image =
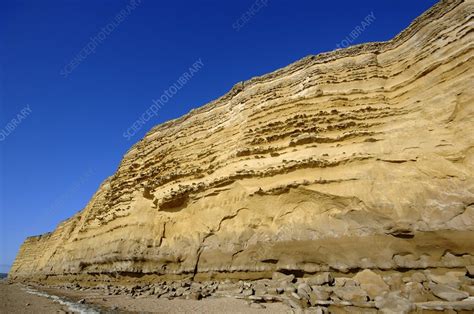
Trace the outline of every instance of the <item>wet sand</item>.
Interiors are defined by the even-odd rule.
[[[24,291],[24,286],[17,284],[8,284],[4,281],[0,281],[0,313],[66,313],[68,308],[47,298],[30,294]]]

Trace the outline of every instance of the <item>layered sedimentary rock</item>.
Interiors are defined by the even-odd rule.
[[[408,28],[388,42],[365,44],[305,58],[275,72],[237,84],[226,95],[178,119],[156,126],[125,155],[116,173],[102,184],[85,209],[59,225],[55,232],[26,239],[10,272],[10,278],[20,280],[45,279],[50,280],[135,277],[146,278],[264,278],[277,271],[300,275],[325,271],[347,272],[365,268],[384,270],[436,268],[454,268],[474,264],[474,90],[474,41],[473,22],[474,0],[440,2],[413,22]]]

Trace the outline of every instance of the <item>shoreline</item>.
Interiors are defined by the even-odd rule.
[[[26,285],[15,283],[9,283],[5,280],[0,280],[0,312],[12,314],[19,313],[67,313],[70,309],[64,305],[42,296],[31,294],[25,291]]]

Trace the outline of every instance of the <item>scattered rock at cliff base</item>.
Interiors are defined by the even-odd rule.
[[[466,273],[469,278],[474,278],[474,265],[470,265],[466,266]]]
[[[356,274],[353,279],[358,282],[362,289],[365,290],[371,299],[375,299],[376,296],[380,296],[389,291],[389,287],[382,278],[381,276],[368,269],[366,269]]]
[[[417,302],[427,302],[427,301],[435,299],[428,289],[425,288],[422,283],[416,282],[408,282],[403,286],[401,290],[402,294],[406,296],[410,302],[416,303]]]
[[[429,287],[433,293],[433,294],[442,299],[448,301],[459,301],[465,299],[469,297],[469,293],[453,288],[451,286],[443,284],[438,284],[430,283]]]
[[[263,309],[274,302],[283,303],[293,310],[326,313],[341,307],[348,311],[374,313],[378,310],[382,313],[408,313],[416,309],[467,310],[474,309],[474,303],[469,296],[474,287],[474,280],[468,277],[464,271],[456,270],[437,270],[435,275],[432,270],[416,271],[410,271],[403,276],[390,270],[386,271],[365,269],[352,274],[346,274],[325,272],[299,277],[284,275],[273,275],[278,280],[268,279],[231,281],[233,280],[195,282],[184,280],[122,286],[107,285],[87,286],[81,286],[76,284],[57,286],[57,288],[86,292],[91,290],[97,295],[105,295],[112,294],[128,296],[138,300],[145,300],[149,298],[172,300],[177,299],[193,300],[197,301],[209,298],[232,298],[244,300],[251,309]],[[375,286],[380,286],[381,291],[375,297],[371,296],[371,291]],[[459,285],[459,289],[453,288]]]
[[[409,313],[413,308],[413,304],[408,300],[400,295],[399,292],[391,292],[384,296],[379,296],[375,298],[375,306],[383,313],[391,314],[394,313]]]
[[[336,288],[333,292],[334,296],[331,299],[336,302],[340,300],[348,301],[349,302],[353,304],[358,304],[358,305],[366,303],[369,299],[367,292],[360,287],[358,286],[347,286],[343,287],[340,287]]]
[[[330,285],[330,286],[334,284],[335,280],[332,274],[328,272],[324,272],[324,273],[313,276],[308,279],[307,282],[310,285]]]
[[[323,287],[313,286],[311,287],[311,291],[309,294],[309,301],[312,306],[316,306],[322,304],[327,304],[327,301],[331,299],[330,298],[332,292],[329,290],[324,289]]]
[[[312,293],[312,289],[309,284],[305,283],[300,283],[297,288],[297,295],[301,298],[306,300],[310,300],[310,294]]]
[[[295,281],[295,276],[292,274],[284,274],[280,272],[274,272],[272,275],[272,280],[276,281],[293,282]]]

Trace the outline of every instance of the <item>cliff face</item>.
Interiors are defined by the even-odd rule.
[[[193,277],[252,278],[271,276],[272,271],[311,273],[326,270],[343,272],[363,268],[394,269],[440,267],[458,267],[474,263],[474,90],[474,40],[473,23],[474,1],[441,1],[391,41],[366,44],[306,58],[272,73],[237,84],[228,94],[180,118],[155,127],[125,155],[116,173],[105,181],[86,207],[49,234],[28,238],[22,246],[9,275],[16,280],[82,278],[158,277],[163,278]]]

